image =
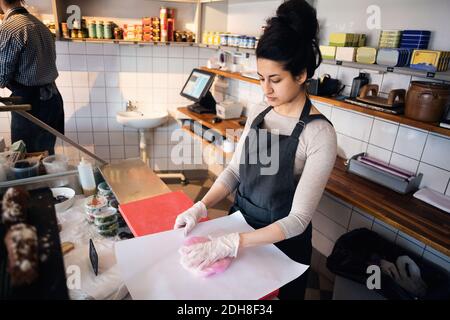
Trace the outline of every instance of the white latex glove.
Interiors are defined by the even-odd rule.
[[[185,227],[184,234],[187,235],[197,224],[200,219],[207,217],[207,209],[203,202],[199,201],[190,208],[179,215],[177,217],[174,225],[174,229]]]
[[[400,276],[396,266],[392,263],[388,261],[382,259],[380,262],[380,266],[382,271],[383,272],[389,276],[397,282],[400,280]]]
[[[180,248],[179,252],[181,255],[181,263],[184,268],[189,270],[192,269],[197,269],[201,270],[209,266],[219,260],[227,257],[231,257],[235,258],[237,255],[240,239],[239,233],[233,233],[215,238],[210,237],[211,241],[188,246],[184,246]]]
[[[422,280],[421,275],[420,269],[416,263],[412,259],[407,256],[401,256],[397,258],[396,265],[400,275],[400,280],[398,282],[402,288],[416,296],[421,297],[425,296],[427,289],[426,283]]]

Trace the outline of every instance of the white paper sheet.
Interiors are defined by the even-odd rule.
[[[145,300],[149,299],[156,300],[160,299],[173,300],[257,300],[272,292],[303,274],[309,266],[298,263],[290,259],[274,245],[270,245],[240,249],[237,258],[233,261],[228,270],[221,274],[205,278],[198,277],[183,268],[179,262],[180,258],[178,250],[182,245],[184,240],[183,229],[178,229],[119,242],[115,246],[117,260],[122,277],[133,299]],[[189,236],[205,236],[209,235],[218,236],[233,232],[245,232],[253,230],[247,223],[239,211],[231,215],[201,223],[191,232]]]

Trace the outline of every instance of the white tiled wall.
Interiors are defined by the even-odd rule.
[[[108,161],[114,162],[121,159],[139,156],[139,137],[137,131],[124,127],[116,122],[115,116],[118,111],[124,111],[127,100],[136,101],[141,111],[164,110],[169,111],[193,103],[179,95],[180,90],[193,68],[206,65],[206,61],[215,53],[209,49],[176,46],[166,47],[147,45],[129,45],[71,42],[56,41],[58,74],[57,85],[64,99],[66,135],[88,149]],[[171,144],[169,138],[173,131],[179,129],[178,123],[172,119],[166,125],[147,133],[148,153],[151,159],[151,166],[157,170],[165,170],[194,169],[193,165],[174,165],[170,159]],[[74,148],[58,140],[55,152],[67,154],[73,164],[79,161],[80,153]],[[8,145],[10,142],[10,114],[0,112],[0,136],[4,136]],[[0,92],[2,96],[9,95],[8,89]],[[205,164],[195,166],[195,168],[206,168]]]

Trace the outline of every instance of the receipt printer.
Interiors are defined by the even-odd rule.
[[[226,100],[224,101],[216,104],[216,113],[219,118],[224,119],[231,119],[240,118],[243,109],[243,105],[241,103],[231,100]]]

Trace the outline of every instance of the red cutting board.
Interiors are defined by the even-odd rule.
[[[184,211],[188,209],[193,205],[193,201],[182,191],[176,191],[153,197],[124,204],[119,206],[120,211],[132,233],[137,237],[164,231],[172,230],[177,216]]]

